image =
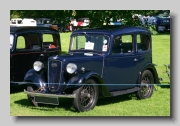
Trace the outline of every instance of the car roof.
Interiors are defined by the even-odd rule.
[[[150,34],[150,31],[146,28],[138,26],[121,26],[123,25],[119,26],[115,26],[115,25],[113,26],[104,26],[97,28],[84,29],[80,29],[76,31],[73,32],[73,34],[85,32],[88,33],[94,33],[109,34],[114,35],[124,33],[128,33],[141,32],[145,33]]]
[[[10,26],[10,31],[11,33],[20,32],[34,31],[43,31],[41,30],[48,31],[53,31],[57,32],[57,31],[53,29],[48,27],[36,26]]]

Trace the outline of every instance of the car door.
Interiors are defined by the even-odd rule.
[[[42,48],[40,44],[40,36],[38,34],[34,33],[27,33],[25,34],[18,34],[16,39],[15,50],[13,54],[11,54],[12,64],[13,69],[10,71],[13,76],[13,80],[16,81],[23,81],[24,76],[27,71],[33,67],[34,60],[35,61],[39,59],[39,56],[42,52]]]
[[[134,35],[117,35],[116,37],[115,35],[112,45],[111,55],[107,56],[104,62],[104,68],[103,79],[104,81],[107,85],[108,89],[110,92],[113,91],[121,90],[135,87],[137,84],[138,77],[140,70],[140,66],[137,62],[138,60],[136,56],[135,49],[134,39]]]

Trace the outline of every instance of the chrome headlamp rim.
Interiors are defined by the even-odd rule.
[[[70,74],[76,73],[75,72],[77,69],[77,65],[73,63],[68,63],[66,67],[66,71]]]
[[[39,71],[44,67],[44,63],[43,63],[40,61],[35,61],[33,65],[34,70],[38,72]]]

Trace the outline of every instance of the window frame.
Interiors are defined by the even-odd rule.
[[[122,54],[120,55],[124,54],[127,55],[131,54],[135,52],[134,38],[134,34],[133,34],[127,33],[129,34],[120,34],[114,35],[112,41],[111,54],[113,55],[117,55]],[[122,43],[123,44],[130,44],[132,45],[131,52],[127,51],[128,52],[123,52],[123,50],[119,49],[121,51],[116,53],[113,52],[114,42],[115,38],[118,37],[119,36]],[[131,42],[127,43],[125,42],[123,43],[122,38],[124,36],[131,36]]]

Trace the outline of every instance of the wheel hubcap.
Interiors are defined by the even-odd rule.
[[[86,107],[88,107],[92,104],[94,96],[94,90],[92,86],[83,86],[83,88],[80,95],[80,100],[81,106],[85,108]]]
[[[141,93],[145,96],[146,96],[150,93],[151,89],[150,81],[149,77],[144,77],[141,82],[141,86],[142,84],[141,89]]]

